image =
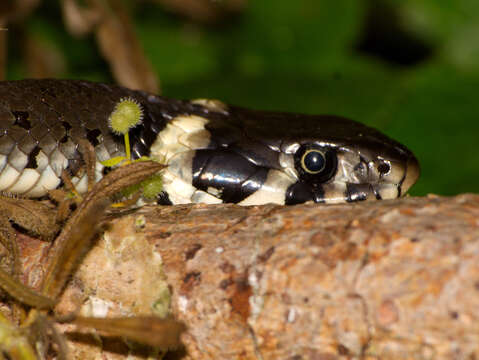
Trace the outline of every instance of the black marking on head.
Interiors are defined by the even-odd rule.
[[[219,191],[218,197],[222,199],[224,203],[236,203],[240,202],[255,192],[263,185],[266,180],[269,169],[255,165],[242,156],[234,152],[227,150],[212,150],[204,149],[202,150],[197,150],[193,159],[192,167],[193,175],[193,186],[200,190],[207,192],[209,188],[213,188]]]
[[[259,190],[266,180],[269,170],[263,167],[258,167],[255,173],[242,182],[241,187],[241,192],[242,196],[241,200],[235,201],[235,203],[238,203],[258,190]]]
[[[398,193],[398,198],[401,197],[402,187],[403,184],[407,176],[408,168],[406,165],[405,170],[403,176],[399,182],[398,187],[397,185]]]
[[[358,184],[348,183],[346,186],[346,201],[349,202],[362,201],[366,200],[368,195],[368,191],[370,186],[369,184]]]
[[[316,186],[314,187],[309,184],[302,181],[298,181],[288,187],[285,196],[285,204],[288,205],[300,204],[309,201],[313,201],[316,203],[324,203],[325,194],[323,188],[320,186]]]
[[[273,168],[280,169],[279,162],[279,156],[280,152],[273,150],[264,144],[255,141],[251,141],[247,139],[241,139],[237,140],[234,140],[231,145],[226,145],[230,150],[242,156],[255,165],[269,168]],[[213,133],[214,140],[217,140],[219,138]]]
[[[90,129],[92,130],[87,130],[87,134],[86,136],[89,142],[95,147],[99,144],[99,140],[98,138],[101,134],[101,130],[97,129]]]
[[[38,166],[36,158],[40,151],[41,150],[39,146],[38,145],[33,148],[33,149],[28,155],[28,161],[25,167],[25,168],[36,169]]]
[[[12,114],[15,118],[14,126],[15,125],[19,126],[26,130],[30,130],[32,126],[29,119],[29,112],[23,111],[11,111]]]
[[[173,205],[173,204],[169,198],[169,194],[163,191],[162,192],[161,191],[157,197],[157,204],[160,205]]]

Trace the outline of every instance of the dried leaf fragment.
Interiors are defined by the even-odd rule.
[[[59,229],[59,224],[56,223],[55,216],[55,210],[52,206],[40,201],[4,196],[0,196],[0,214],[8,214],[9,219],[33,235],[41,238],[42,240],[51,241]]]
[[[102,13],[103,17],[96,30],[96,35],[99,47],[103,55],[109,62],[116,79],[122,85],[134,89],[139,89],[154,93],[159,93],[159,86],[157,78],[149,61],[145,55],[136,35],[127,10],[120,1],[110,0],[103,1],[95,0],[95,4]]]
[[[162,350],[175,349],[180,345],[180,335],[185,329],[185,324],[171,318],[162,319],[154,316],[137,316],[135,317],[105,318],[81,317],[76,317],[71,323],[81,327],[90,327],[109,335],[125,337],[134,341],[152,346],[161,348]]]
[[[43,239],[48,241],[52,240],[59,229],[59,225],[56,221],[55,210],[50,206],[43,202],[6,196],[0,196],[0,241],[8,251],[13,264],[14,276],[18,276],[20,271],[19,252],[15,233],[12,227],[12,223],[16,224],[30,233]]]
[[[87,34],[92,31],[93,27],[100,21],[101,15],[98,10],[92,7],[84,7],[80,6],[76,0],[64,0],[62,3],[62,9],[65,25],[71,34],[75,36],[82,36]]]
[[[23,303],[36,308],[43,309],[47,309],[55,307],[56,302],[55,300],[40,294],[16,280],[4,271],[0,269],[0,287],[5,291],[11,296],[17,300]]]

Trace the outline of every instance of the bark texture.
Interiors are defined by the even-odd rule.
[[[145,207],[132,214],[113,220],[110,228],[88,255],[65,292],[57,311],[64,313],[80,308],[84,315],[112,316],[171,312],[187,325],[182,353],[185,359],[334,359],[338,358],[393,359],[401,358],[440,359],[473,359],[479,356],[479,195],[463,195],[452,198],[408,198],[400,200],[325,206],[319,205],[242,207],[230,205],[195,205],[168,207]],[[69,327],[71,341],[72,353],[78,359],[96,358],[115,359],[130,353],[131,358],[144,356],[142,352],[130,347],[121,348],[96,339],[92,344]],[[40,274],[36,271],[27,271],[25,280],[34,283]]]

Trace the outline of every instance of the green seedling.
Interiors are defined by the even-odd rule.
[[[120,100],[111,114],[108,120],[112,131],[116,133],[124,136],[125,156],[118,156],[101,162],[103,166],[110,167],[121,166],[125,164],[141,161],[148,161],[152,159],[145,157],[135,160],[131,160],[131,150],[129,138],[129,131],[136,126],[141,123],[144,115],[141,105],[133,98],[125,98]],[[125,196],[129,196],[141,190],[142,194],[145,199],[154,199],[161,192],[162,184],[160,175],[155,175],[142,182],[139,184],[126,189],[121,193]]]

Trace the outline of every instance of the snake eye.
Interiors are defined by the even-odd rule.
[[[317,184],[325,182],[335,175],[337,168],[337,157],[334,149],[327,148],[318,146],[314,144],[310,144],[308,145],[304,145],[298,149],[298,150],[295,154],[295,168],[302,179],[311,183]]]
[[[320,150],[310,149],[305,152],[302,156],[301,161],[301,165],[304,170],[305,171],[310,174],[318,174],[324,169],[326,162],[324,155]]]

